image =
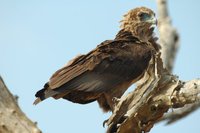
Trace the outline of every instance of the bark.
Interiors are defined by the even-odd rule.
[[[33,122],[23,113],[18,105],[17,100],[18,99],[11,94],[3,81],[3,80],[0,76],[0,133],[41,133],[40,129],[35,125],[37,124]]]

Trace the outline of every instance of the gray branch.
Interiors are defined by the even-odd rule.
[[[198,109],[199,109],[200,105],[200,102],[198,102],[196,103],[187,105],[182,108],[179,108],[175,110],[173,110],[169,113],[165,114],[161,120],[158,121],[162,121],[166,120],[167,122],[166,124],[168,125],[173,123],[189,115]]]
[[[168,12],[167,4],[167,0],[157,0],[158,16],[158,22],[159,38],[159,42],[162,48],[161,51],[161,58],[163,59],[164,65],[169,71],[172,71],[174,63],[174,62],[179,45],[179,36],[176,29],[172,26],[171,19]]]

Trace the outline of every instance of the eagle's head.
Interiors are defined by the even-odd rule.
[[[140,39],[144,41],[148,41],[153,35],[154,26],[157,25],[157,20],[155,16],[155,14],[151,9],[144,7],[141,7],[130,10],[126,15],[125,13],[123,20],[121,22],[121,28],[132,33],[135,37],[136,36]]]

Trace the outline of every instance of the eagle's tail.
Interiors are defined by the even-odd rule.
[[[33,104],[36,105],[42,101],[39,97],[37,98],[36,99]]]
[[[34,102],[33,104],[35,105],[48,98],[51,97],[55,96],[58,92],[54,91],[51,89],[49,89],[49,86],[47,82],[44,86],[44,88],[38,91],[35,95],[36,98],[37,96],[37,98]]]

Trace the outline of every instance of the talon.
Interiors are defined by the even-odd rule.
[[[109,119],[108,119],[103,122],[103,126],[105,129],[105,124],[107,123]]]
[[[121,125],[122,124],[117,124],[117,128],[119,128]]]
[[[117,103],[121,100],[119,98],[115,97],[113,97],[112,100],[114,103]]]

